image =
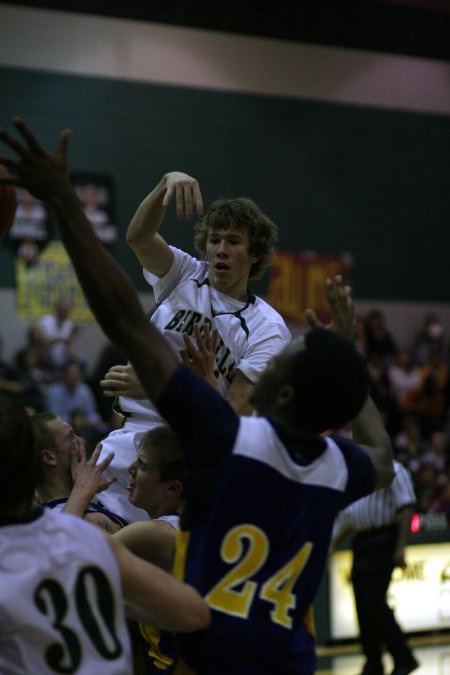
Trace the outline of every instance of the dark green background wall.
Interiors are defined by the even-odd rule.
[[[249,195],[280,225],[279,250],[315,250],[322,253],[350,252],[355,260],[352,275],[356,298],[448,302],[450,294],[449,254],[450,247],[450,117],[389,110],[122,81],[0,68],[0,124],[10,129],[10,118],[16,114],[22,115],[47,147],[52,147],[60,129],[71,126],[70,166],[73,170],[109,173],[115,182],[115,200],[120,242],[111,249],[114,255],[126,269],[140,291],[146,289],[139,267],[124,243],[127,224],[137,204],[167,170],[183,170],[199,179],[206,205],[220,195]],[[161,231],[168,240],[193,252],[191,226],[176,222],[173,206]],[[0,246],[0,287],[14,287],[13,255],[5,241]],[[262,294],[267,289],[264,281],[255,288]]]

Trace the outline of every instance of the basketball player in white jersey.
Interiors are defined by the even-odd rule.
[[[196,225],[195,241],[201,261],[168,244],[158,232],[170,200],[175,197],[178,220],[191,220],[195,211],[201,216],[203,212],[202,196],[197,180],[181,172],[172,172],[163,176],[162,180],[140,205],[129,226],[127,240],[143,267],[145,280],[153,287],[156,304],[150,320],[159,327],[175,350],[180,351],[185,364],[189,364],[186,336],[195,335],[195,330],[217,331],[217,340],[214,372],[204,374],[205,379],[226,397],[238,414],[251,414],[253,410],[248,397],[254,383],[268,361],[290,341],[290,334],[281,316],[263,300],[248,291],[248,280],[259,278],[270,266],[278,227],[250,200],[245,198],[221,199],[213,203],[200,223]],[[116,455],[104,474],[116,476],[117,481],[98,498],[105,507],[130,521],[147,518],[147,514],[130,504],[126,490],[128,466],[134,461],[141,436],[146,430],[164,422],[160,414],[147,398],[131,367],[120,365],[112,368],[101,382],[107,395],[118,397],[118,411],[125,416],[124,425],[102,441],[101,461],[112,451]]]

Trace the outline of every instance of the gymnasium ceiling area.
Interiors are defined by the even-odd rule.
[[[6,4],[84,13],[159,23],[315,44],[398,54],[450,61],[450,0],[124,0],[120,1],[108,0],[34,0],[22,1],[9,0]]]

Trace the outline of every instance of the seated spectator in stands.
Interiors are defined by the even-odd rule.
[[[430,437],[427,443],[427,449],[421,457],[421,462],[433,464],[439,473],[445,473],[446,468],[450,461],[450,444],[444,432],[439,430],[431,433]]]
[[[414,361],[421,366],[427,364],[432,356],[437,353],[443,358],[445,358],[445,333],[443,324],[437,314],[430,312],[425,315],[422,326],[415,336],[413,349]]]
[[[81,379],[80,365],[77,362],[73,362],[66,365],[63,372],[63,378],[61,382],[54,382],[48,387],[45,403],[45,409],[58,415],[66,422],[70,423],[72,417],[75,413],[84,415],[85,420],[92,434],[97,434],[99,440],[105,430],[104,424],[98,412],[96,405],[94,396],[88,384]]]
[[[446,390],[448,383],[448,368],[439,354],[435,353],[426,364],[420,369],[420,381],[419,385],[407,391],[398,402],[399,409],[404,412],[417,414],[421,422],[424,434],[428,436],[432,431],[443,428],[447,412],[447,405]]]
[[[49,379],[51,379],[50,375],[53,373],[53,369],[49,352],[49,348],[43,332],[41,328],[37,322],[30,324],[27,330],[26,337],[26,347],[34,352],[36,365],[43,371],[48,374]]]
[[[420,383],[420,369],[414,362],[410,350],[405,347],[398,347],[394,362],[387,367],[387,374],[391,390],[396,400],[398,400],[410,389],[416,386]]]
[[[394,450],[395,458],[407,467],[414,477],[420,467],[420,457],[426,452],[427,448],[426,441],[423,435],[419,418],[413,414],[403,415],[401,428],[394,440]]]
[[[74,513],[111,534],[116,532],[126,525],[126,521],[91,501],[90,496],[107,489],[113,480],[103,477],[103,471],[111,460],[112,455],[97,466],[96,462],[100,453],[100,447],[95,451],[87,462],[86,460],[84,439],[75,434],[71,426],[52,413],[40,413],[30,417],[40,459],[40,464],[42,477],[38,487],[39,499],[43,505],[56,510]],[[84,500],[86,493],[90,498]]]
[[[17,371],[13,364],[4,357],[4,345],[3,340],[0,335],[0,392],[13,397],[14,398],[21,394],[21,386],[18,380]]]
[[[417,498],[418,511],[421,513],[427,513],[439,487],[440,482],[442,482],[442,475],[436,469],[434,464],[427,462],[421,462],[418,470],[414,477],[414,486]]]
[[[86,381],[88,376],[89,360],[83,355],[78,352],[73,338],[68,338],[65,343],[64,348],[64,362],[63,367],[70,363],[77,362],[80,368],[80,374],[83,381]]]
[[[366,318],[365,325],[366,354],[369,359],[373,354],[379,355],[385,363],[393,362],[396,352],[396,344],[392,335],[386,326],[384,315],[380,310],[375,309],[370,311]]]
[[[51,366],[55,369],[59,369],[63,368],[66,362],[65,351],[65,343],[76,334],[76,327],[69,317],[71,310],[71,306],[69,301],[66,297],[62,296],[55,302],[54,306],[53,313],[44,315],[37,321],[38,325],[41,329],[47,345]]]
[[[434,495],[429,502],[427,511],[430,513],[443,513],[450,517],[450,480],[443,476],[439,478],[437,487]]]
[[[392,400],[390,426],[389,430],[392,435],[398,434],[401,428],[401,424],[403,413],[399,405],[399,401],[406,392],[415,387],[420,383],[420,369],[413,363],[410,351],[405,347],[399,347],[396,354],[395,361],[387,366],[386,372],[387,380]]]
[[[21,386],[21,390],[17,400],[25,407],[30,414],[43,411],[44,403],[47,389],[50,382],[50,376],[48,372],[40,369],[37,363],[37,358],[35,350],[31,347],[26,346],[15,353],[14,358],[16,368],[17,378]]]

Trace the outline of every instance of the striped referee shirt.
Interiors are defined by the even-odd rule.
[[[390,485],[356,501],[346,508],[340,515],[341,525],[349,527],[354,531],[366,531],[391,525],[395,522],[397,511],[406,506],[414,506],[416,499],[412,482],[409,472],[401,463],[394,461],[393,463],[395,474],[393,481]]]

